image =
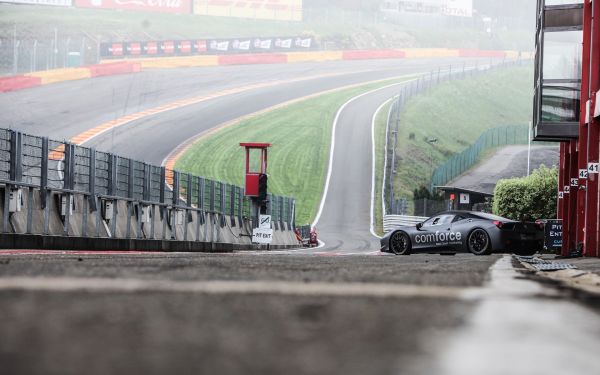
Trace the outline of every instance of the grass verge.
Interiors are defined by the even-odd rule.
[[[525,66],[497,71],[475,78],[453,81],[439,85],[428,92],[413,98],[406,104],[402,113],[396,152],[399,158],[395,184],[396,196],[412,199],[413,190],[430,182],[432,169],[471,144],[487,129],[508,125],[520,125],[527,126],[532,112],[531,88],[533,80],[533,66]],[[437,143],[431,144],[426,141],[430,138],[437,138]]]
[[[256,116],[220,130],[197,142],[176,162],[176,169],[239,185],[243,184],[244,161],[245,155],[238,143],[243,142],[272,142],[273,146],[269,151],[269,190],[275,194],[295,197],[297,201],[296,221],[299,225],[310,223],[314,218],[322,196],[330,149],[332,124],[338,110],[345,102],[362,93],[411,78],[409,76],[401,79],[383,81],[345,89],[309,98]]]

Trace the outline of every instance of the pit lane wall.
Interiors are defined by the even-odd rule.
[[[416,49],[362,50],[334,51],[319,51],[226,55],[204,55],[179,57],[145,58],[130,60],[108,60],[95,65],[78,68],[68,68],[37,72],[16,76],[0,78],[0,92],[7,92],[30,88],[43,85],[76,80],[123,74],[130,74],[149,69],[171,69],[191,67],[203,67],[237,65],[270,64],[281,64],[311,62],[380,59],[433,58],[463,57],[468,58],[487,58],[526,59],[531,58],[532,53],[515,51],[480,50],[433,48]]]
[[[117,156],[70,144],[27,135],[7,129],[0,129],[0,248],[22,249],[194,251],[213,252],[261,249],[251,243],[252,228],[257,226],[249,199],[245,198],[242,188]],[[268,210],[272,217],[273,241],[270,249],[294,248],[300,246],[293,231],[295,201],[289,198],[270,195]]]

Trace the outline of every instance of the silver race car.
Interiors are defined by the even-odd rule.
[[[414,226],[401,226],[387,233],[381,240],[381,251],[402,255],[407,255],[413,252],[470,252],[476,255],[487,255],[493,252],[512,252],[522,255],[531,255],[543,248],[543,222],[521,222],[515,221],[487,213],[468,211],[447,211],[432,217]]]

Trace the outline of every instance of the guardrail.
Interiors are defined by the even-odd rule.
[[[417,224],[423,222],[429,218],[425,217],[413,216],[399,215],[385,215],[383,219],[383,227],[385,234],[396,228],[400,226],[412,226]]]
[[[245,197],[243,188],[229,184],[158,166],[73,144],[25,134],[12,130],[0,128],[0,187],[4,186],[1,232],[31,234],[94,237],[119,237],[127,239],[136,238],[189,241],[214,240],[207,234],[201,239],[200,228],[208,220],[216,220],[219,227],[234,227],[248,221],[257,220],[252,217],[250,199]],[[272,215],[275,229],[285,228],[290,230],[294,225],[295,199],[269,194],[268,214]],[[23,201],[29,202],[22,227],[16,228],[10,216],[19,212]],[[51,220],[52,210],[60,210],[62,232],[57,234],[57,223]],[[120,207],[127,211],[126,222],[117,219],[118,211],[117,202],[124,202]],[[39,197],[41,213],[33,213]],[[182,227],[179,232],[174,228],[178,221]],[[81,220],[74,230],[73,220]],[[79,204],[76,215],[72,207]],[[74,196],[83,197],[75,202]],[[193,222],[195,226],[187,225]]]

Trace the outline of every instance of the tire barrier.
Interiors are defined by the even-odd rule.
[[[0,78],[0,92],[4,92],[15,91],[28,88],[35,87],[41,85],[41,78],[37,77],[31,77],[20,75],[18,76]]]
[[[256,54],[254,55],[227,55],[219,56],[218,61],[219,65],[241,65],[264,64],[284,64],[288,62],[288,56],[285,54]]]
[[[30,73],[24,75],[31,77],[37,77],[41,79],[41,84],[43,85],[67,81],[83,79],[87,78],[91,78],[91,72],[89,68],[65,68],[61,69],[58,69],[46,71]]]
[[[355,60],[372,59],[376,59],[405,58],[406,54],[405,51],[399,50],[357,50],[355,51],[344,51],[342,58],[344,60]]]
[[[67,68],[31,73],[19,76],[0,78],[0,92],[13,91],[52,83],[120,74],[136,73],[148,69],[166,69],[238,65],[269,64],[280,64],[306,62],[316,62],[377,59],[432,58],[461,57],[466,58],[491,58],[528,59],[534,54],[530,52],[456,49],[435,48],[431,49],[418,49],[359,50],[347,51],[321,51],[255,54],[187,56],[179,57],[161,57],[130,60],[111,60],[101,61],[100,64],[78,68]]]
[[[116,63],[111,63],[94,65],[89,67],[91,77],[98,77],[115,75],[124,74],[136,73],[142,70],[140,62],[114,62]]]

